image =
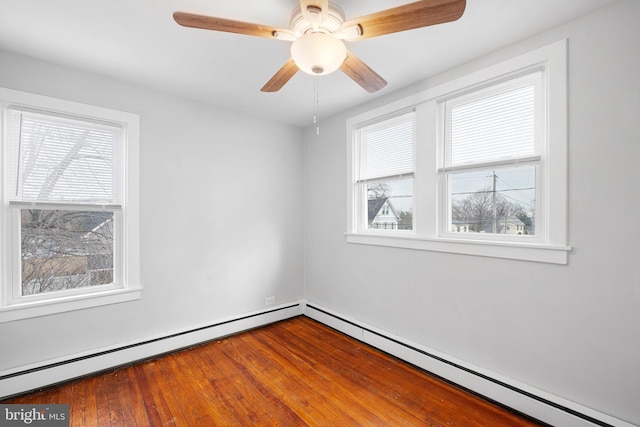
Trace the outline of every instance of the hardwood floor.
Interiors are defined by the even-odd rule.
[[[165,356],[8,400],[1,403],[47,404],[69,403],[71,426],[250,426],[264,425],[297,426],[532,426],[541,425],[457,388],[418,369],[305,317],[298,317]]]

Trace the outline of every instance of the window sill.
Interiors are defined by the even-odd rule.
[[[461,239],[439,238],[430,238],[402,235],[393,235],[354,233],[346,233],[346,243],[360,244],[429,251],[509,259],[558,264],[568,264],[568,252],[573,248],[566,246],[555,246],[540,244],[504,242],[474,241]]]
[[[9,322],[24,319],[89,308],[131,301],[137,300],[141,298],[141,288],[135,288],[133,289],[120,289],[107,291],[99,293],[72,296],[34,302],[22,303],[12,305],[0,308],[0,323]]]

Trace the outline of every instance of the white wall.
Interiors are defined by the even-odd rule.
[[[501,375],[632,423],[640,425],[640,281],[640,229],[637,225],[640,209],[640,127],[637,122],[640,115],[640,1],[628,0],[450,71],[395,94],[323,121],[320,137],[311,128],[305,131],[304,171],[305,175],[305,291],[307,299],[331,310]],[[574,247],[567,266],[349,244],[345,243],[346,219],[346,119],[383,104],[563,38],[569,38],[569,243]],[[326,217],[327,206],[340,209],[335,216]]]
[[[105,78],[0,51],[0,86],[140,114],[141,132],[140,156],[141,270],[144,297],[138,301],[0,324],[0,371],[52,359],[142,340],[205,325],[265,308],[265,296],[276,296],[276,304],[299,300],[303,294],[302,165],[301,130],[222,109],[207,106]]]
[[[0,371],[178,331],[264,308],[264,297],[275,294],[278,303],[306,298],[332,310],[506,377],[640,425],[640,275],[636,263],[640,261],[639,192],[640,118],[640,26],[640,1],[626,0],[570,24],[512,46],[377,101],[323,121],[320,136],[238,113],[207,106],[104,78],[0,51],[0,86],[138,113],[141,119],[141,272],[144,289],[141,301],[0,324]],[[361,112],[565,37],[569,38],[570,132],[570,244],[575,248],[566,266],[346,244],[346,154],[345,119]],[[327,217],[327,207],[340,211]]]

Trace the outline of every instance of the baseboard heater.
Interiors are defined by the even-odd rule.
[[[3,399],[74,379],[108,370],[182,349],[208,341],[220,338],[289,318],[301,315],[301,303],[291,303],[265,310],[251,313],[190,329],[176,332],[154,338],[79,355],[69,358],[63,358],[29,366],[21,367],[13,371],[0,372],[0,399]]]
[[[446,380],[512,409],[554,426],[573,427],[601,426],[606,427],[634,427],[632,424],[533,388],[506,380],[499,379],[499,375],[494,375],[481,372],[481,369],[468,366],[451,358],[407,341],[401,338],[348,318],[312,303],[307,303],[304,311],[305,315],[352,337],[388,353]]]

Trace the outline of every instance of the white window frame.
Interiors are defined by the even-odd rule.
[[[346,121],[347,143],[347,193],[348,197],[346,242],[350,243],[442,252],[561,264],[568,263],[568,229],[567,188],[568,184],[567,77],[567,40],[561,40],[554,43],[475,72],[351,118]],[[544,170],[540,178],[540,187],[543,191],[544,229],[536,239],[518,239],[485,237],[473,238],[461,233],[444,233],[442,186],[438,169],[440,163],[440,143],[439,102],[455,94],[482,87],[534,68],[544,68],[544,92],[547,125],[544,152]],[[354,160],[358,155],[357,130],[364,123],[370,123],[409,108],[415,108],[418,115],[416,131],[414,194],[414,235],[388,235],[371,230],[363,231],[358,229],[355,204],[359,202],[355,190]]]
[[[366,183],[377,183],[401,180],[409,178],[414,180],[413,193],[415,196],[415,153],[416,149],[414,135],[413,147],[413,158],[414,156],[412,171],[410,172],[375,178],[367,180],[362,178],[366,173],[366,153],[362,143],[361,134],[363,130],[372,131],[386,128],[390,125],[405,121],[407,116],[410,115],[413,122],[415,136],[416,117],[412,109],[393,112],[392,115],[379,118],[371,123],[360,123],[358,127],[354,129],[354,149],[357,154],[357,163],[354,167],[354,175],[353,182],[355,183],[354,194],[357,194],[358,201],[355,201],[353,223],[354,229],[364,233],[373,230],[378,233],[386,233],[402,235],[414,235],[414,229],[410,230],[400,230],[384,226],[379,228],[368,228],[368,219],[367,192]]]
[[[440,212],[438,218],[439,228],[438,232],[439,236],[451,239],[463,239],[500,242],[539,243],[544,244],[546,240],[546,190],[545,186],[546,150],[548,146],[544,132],[546,124],[541,121],[546,121],[546,98],[544,77],[546,73],[537,66],[530,69],[520,70],[515,73],[506,75],[500,80],[480,89],[472,88],[461,96],[457,94],[452,97],[454,104],[463,104],[467,100],[460,98],[482,99],[505,86],[515,88],[527,83],[534,84],[537,98],[535,104],[536,113],[535,134],[535,153],[527,156],[466,164],[448,168],[445,164],[445,138],[443,126],[438,129],[438,173],[440,174],[438,183]],[[472,232],[465,234],[453,232],[448,228],[451,212],[449,182],[449,176],[453,174],[511,167],[528,166],[536,167],[535,188],[536,235],[515,236],[503,234],[481,233]],[[451,101],[446,98],[438,101],[438,124],[442,125],[448,113],[446,103]]]
[[[139,263],[139,115],[4,88],[0,88],[0,147],[2,154],[2,161],[0,165],[0,274],[0,323],[140,299],[141,289]],[[9,107],[111,123],[123,128],[122,203],[116,206],[102,206],[74,205],[62,203],[38,203],[31,205],[27,202],[9,202],[9,151],[7,113]],[[27,296],[22,296],[19,288],[21,263],[20,248],[20,209],[29,206],[37,208],[112,211],[119,225],[114,236],[114,284],[95,286]]]

